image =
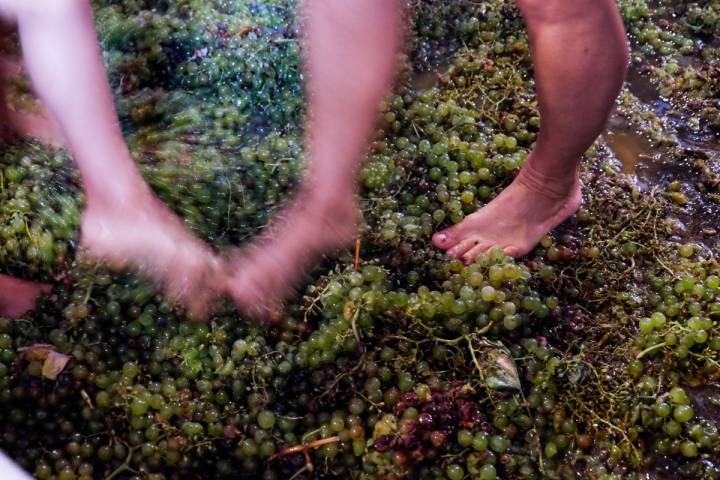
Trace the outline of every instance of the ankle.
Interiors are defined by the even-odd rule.
[[[532,154],[525,163],[517,177],[516,181],[535,193],[552,198],[565,198],[580,188],[579,168],[574,164],[565,169],[560,169],[549,171],[545,168],[539,167]]]
[[[141,177],[139,180],[123,183],[115,183],[108,185],[105,184],[97,186],[90,184],[85,184],[86,208],[90,210],[124,210],[148,207],[148,203],[153,197],[152,193]]]

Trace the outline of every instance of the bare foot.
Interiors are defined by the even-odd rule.
[[[83,215],[81,245],[84,258],[101,262],[114,269],[135,268],[152,279],[165,290],[169,297],[187,308],[188,314],[196,318],[204,318],[207,314],[207,308],[219,288],[223,288],[226,282],[220,267],[220,263],[207,245],[192,235],[179,218],[175,215],[146,188],[140,193],[129,196],[122,201],[89,204]]]
[[[37,299],[42,293],[48,293],[51,289],[50,285],[29,282],[5,275],[0,275],[0,317],[11,318],[18,318],[35,308]]]
[[[355,238],[361,214],[350,190],[337,189],[332,195],[314,192],[299,193],[291,204],[275,216],[266,229],[263,237],[249,247],[233,253],[231,263],[233,271],[228,284],[228,292],[242,311],[256,319],[271,319],[278,314],[281,303],[297,286],[309,269],[325,255],[333,253],[346,246]]]
[[[472,214],[456,225],[433,235],[434,245],[468,264],[472,263],[479,254],[486,253],[493,248],[501,248],[505,254],[516,258],[526,255],[535,247],[541,238],[576,212],[582,203],[579,176],[575,173],[566,178],[557,178],[545,176],[530,168],[523,168],[518,177],[489,204]]]

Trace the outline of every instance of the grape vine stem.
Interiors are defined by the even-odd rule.
[[[295,478],[303,472],[308,472],[308,479],[311,479],[314,471],[314,466],[308,451],[329,444],[339,442],[340,438],[338,436],[334,436],[286,448],[268,458],[268,462],[296,453],[302,453],[306,462],[305,466],[297,472],[291,477],[291,480]]]
[[[135,451],[137,447],[132,448],[128,449],[128,454],[126,458],[122,464],[105,478],[105,480],[111,480],[117,476],[121,473],[128,471],[132,473],[138,473],[130,467],[130,462]]]

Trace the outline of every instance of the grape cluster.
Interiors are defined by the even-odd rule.
[[[62,152],[54,152],[35,144],[8,144],[3,147],[3,164],[0,173],[0,237],[1,241],[0,260],[8,272],[43,280],[47,280],[64,267],[76,246],[80,207],[82,200],[78,185],[77,175],[71,167],[67,156]]]
[[[681,106],[689,117],[687,122],[692,129],[706,126],[716,131],[719,124],[716,93],[718,86],[717,63],[717,25],[720,6],[715,2],[678,2],[671,7],[633,0],[619,2],[625,22],[632,39],[640,45],[634,68],[649,80],[663,98],[672,98],[674,105]],[[657,53],[661,55],[660,62],[654,62],[653,57]]]
[[[203,148],[176,143],[172,146],[166,144],[163,150],[140,155],[141,170],[148,182],[161,199],[175,210],[196,233],[218,245],[237,244],[265,224],[277,204],[286,197],[297,181],[302,164],[299,142],[295,136],[272,135],[253,143],[231,148],[226,146]],[[183,164],[178,164],[177,157],[184,157],[188,160]]]
[[[302,116],[302,85],[299,69],[299,41],[294,21],[295,2],[286,0],[274,2],[248,2],[236,0],[229,1],[166,3],[160,6],[152,2],[99,2],[97,24],[112,82],[125,92],[126,99],[121,102],[121,115],[129,120],[147,122],[154,119],[170,123],[170,127],[181,128],[190,121],[201,119],[209,131],[207,135],[217,142],[225,142],[230,136],[268,132],[269,125],[293,128]],[[201,131],[197,123],[195,132]]]
[[[702,2],[684,3],[683,22],[686,28],[691,31],[704,33],[709,35],[714,34],[720,34],[720,5],[715,1],[706,1]]]
[[[694,38],[677,31],[671,22],[663,17],[669,12],[666,7],[654,8],[644,0],[630,0],[619,2],[622,14],[628,28],[628,33],[641,45],[640,52],[647,55],[659,54],[664,55],[669,55],[676,51],[686,55],[692,53],[694,46]]]

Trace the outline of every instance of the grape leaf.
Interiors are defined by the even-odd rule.
[[[70,360],[70,356],[53,351],[50,351],[47,357],[43,364],[42,375],[46,378],[52,380],[56,380],[58,376],[63,370],[69,361]]]
[[[70,356],[55,351],[55,346],[48,344],[36,344],[18,349],[27,361],[43,361],[42,375],[47,379],[52,380],[56,380],[58,376],[63,370],[69,361]]]

